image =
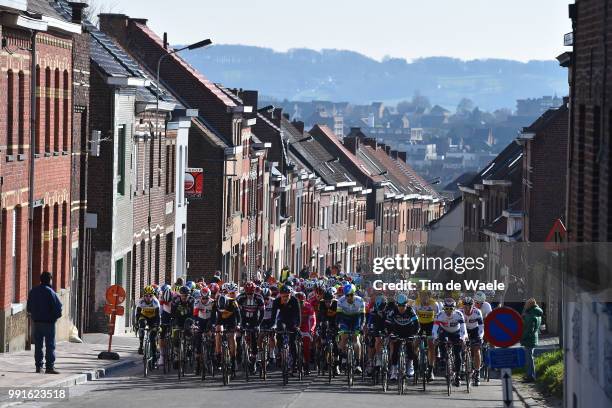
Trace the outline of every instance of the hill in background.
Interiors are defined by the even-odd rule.
[[[471,98],[480,109],[491,111],[500,108],[514,108],[517,99],[547,95],[567,95],[567,73],[555,60],[522,62],[496,59],[464,61],[446,57],[434,57],[418,59],[411,62],[396,58],[388,58],[380,62],[353,51],[296,49],[280,52],[265,48],[237,45],[217,45],[205,49],[184,53],[183,57],[213,81],[222,83],[227,86],[258,90],[265,99],[305,101],[316,100],[345,101],[358,104],[380,101],[390,104],[409,99],[417,92],[428,97],[431,101],[453,111],[463,97]]]

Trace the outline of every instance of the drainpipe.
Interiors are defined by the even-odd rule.
[[[37,80],[36,76],[37,60],[37,52],[36,43],[37,31],[33,30],[31,33],[31,63],[30,74],[31,78],[30,93],[30,155],[28,213],[28,282],[27,280],[28,294],[32,287],[33,271],[33,244],[34,222],[34,191],[35,183],[34,183],[36,139],[36,107],[36,91]],[[30,319],[28,319],[28,323],[26,341],[26,350],[31,350],[31,338],[30,340],[31,324]]]

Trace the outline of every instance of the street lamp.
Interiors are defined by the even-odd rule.
[[[213,43],[210,39],[205,39],[184,47],[167,52],[159,57],[157,62],[156,81],[156,99],[155,122],[155,129],[152,133],[150,140],[153,140],[157,131],[161,142],[161,132],[159,129],[159,113],[160,91],[160,69],[162,61],[169,56],[185,50],[193,50],[205,47]],[[152,268],[152,250],[151,229],[151,183],[149,183],[148,190],[148,223],[149,245],[149,278],[151,278]],[[185,262],[184,255],[183,257],[183,262]],[[150,144],[150,149],[153,148]]]

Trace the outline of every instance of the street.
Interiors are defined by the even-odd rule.
[[[483,382],[479,388],[472,388],[471,394],[467,394],[464,387],[455,389],[451,397],[447,397],[445,384],[442,379],[435,380],[425,393],[409,386],[407,395],[397,396],[396,383],[390,383],[390,389],[384,395],[379,387],[374,388],[357,381],[355,387],[349,392],[342,376],[336,379],[330,385],[324,377],[312,376],[299,383],[291,378],[288,386],[283,387],[281,379],[276,371],[265,383],[257,379],[247,383],[240,376],[227,387],[223,387],[220,378],[203,382],[190,375],[179,382],[175,375],[164,376],[161,372],[155,372],[147,378],[143,378],[141,365],[137,364],[119,372],[115,375],[71,388],[69,401],[54,404],[34,402],[23,404],[22,407],[85,407],[90,408],[115,406],[130,407],[157,406],[166,404],[183,407],[200,407],[211,404],[216,407],[329,407],[336,406],[369,407],[380,405],[403,404],[422,407],[501,407],[501,385],[499,380],[492,379],[489,383]],[[515,396],[515,406],[519,406]]]

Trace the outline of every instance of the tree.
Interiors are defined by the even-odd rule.
[[[431,104],[429,98],[425,96],[421,95],[419,91],[416,91],[412,99],[412,105],[416,108],[423,108],[426,110],[431,108]]]
[[[467,98],[462,98],[459,103],[457,107],[456,112],[458,115],[465,115],[471,113],[474,109],[474,103],[471,99]]]

